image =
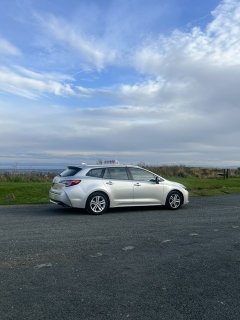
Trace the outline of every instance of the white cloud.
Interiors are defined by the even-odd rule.
[[[92,160],[104,157],[116,158],[126,162],[132,161],[137,162],[143,161],[155,163],[194,163],[198,161],[203,164],[211,163],[212,159],[219,159],[228,164],[237,159],[240,151],[238,142],[240,133],[238,122],[240,110],[224,124],[228,112],[221,111],[213,117],[201,114],[188,113],[184,110],[176,112],[169,110],[162,110],[157,107],[122,105],[103,108],[74,108],[70,109],[66,106],[29,106],[7,106],[2,102],[0,111],[1,156],[11,154],[16,148],[16,143],[21,145],[21,157],[19,154],[19,162],[26,161],[26,154],[34,160],[38,153],[46,156],[45,160],[49,159],[55,163],[66,162],[67,164],[81,162],[87,157]]]
[[[189,32],[182,32],[176,29],[169,37],[165,36],[160,36],[158,40],[150,41],[138,50],[134,58],[136,69],[143,73],[158,75],[161,74],[167,76],[175,76],[180,69],[183,75],[187,73],[194,65],[196,68],[199,62],[201,69],[205,65],[206,69],[210,64],[211,66],[222,67],[240,65],[240,5],[239,1],[233,0],[224,0],[213,12],[213,21],[209,23],[205,30],[195,27]]]
[[[146,106],[151,105],[159,106],[160,109],[170,110],[191,115],[201,115],[205,118],[213,117],[217,118],[219,114],[226,114],[226,109],[230,118],[238,111],[240,96],[238,86],[240,79],[240,2],[233,0],[225,0],[213,11],[213,20],[208,24],[204,30],[195,27],[191,31],[186,33],[176,30],[168,37],[164,36],[150,41],[137,51],[135,55],[134,63],[137,70],[151,79],[138,84],[122,86],[122,92],[125,98],[133,104],[143,102]],[[218,130],[224,123],[224,117],[218,123]]]
[[[83,65],[86,64],[91,68],[95,68],[100,71],[104,68],[106,64],[113,63],[116,59],[117,55],[116,51],[109,47],[101,41],[92,35],[88,35],[83,33],[81,29],[62,19],[58,18],[53,15],[47,15],[43,17],[36,15],[42,26],[42,29],[46,31],[46,37],[52,36],[52,40],[55,40],[56,44],[64,47],[66,51],[72,50],[75,51]]]
[[[32,70],[25,68],[24,67],[15,65],[14,68],[15,70],[24,76],[35,79],[40,80],[44,80],[46,79],[56,81],[56,80],[60,82],[61,81],[74,81],[74,79],[73,77],[66,74],[59,73],[53,72],[46,72],[42,73],[36,72]]]
[[[31,99],[35,99],[39,98],[43,95],[47,95],[52,94],[58,96],[74,96],[79,98],[83,97],[88,98],[92,98],[96,96],[112,96],[119,100],[119,95],[115,92],[117,88],[91,88],[72,84],[75,80],[73,77],[65,74],[57,73],[50,73],[46,72],[40,73],[20,66],[6,67],[0,65],[0,91],[9,93]]]
[[[34,99],[44,94],[51,94],[63,96],[74,95],[74,92],[70,84],[62,83],[53,79],[54,75],[46,73],[37,73],[27,69],[18,67],[14,68],[0,67],[0,91],[22,96],[28,98]],[[64,78],[61,74],[59,77],[61,81]]]
[[[17,56],[21,55],[21,51],[15,46],[9,42],[9,41],[0,36],[0,55],[10,55]]]
[[[91,88],[79,86],[76,86],[75,90],[77,95],[86,97],[91,98],[95,96],[113,96],[117,98],[118,98],[118,94],[115,93],[116,88],[93,88],[95,89]]]
[[[122,85],[119,90],[120,92],[119,96],[125,101],[134,105],[145,105],[148,110],[150,106],[154,106],[161,110],[177,110],[179,105],[181,105],[181,101],[183,98],[183,93],[189,89],[189,83],[187,82],[175,80],[164,80],[158,76],[155,80],[148,80],[132,85]]]

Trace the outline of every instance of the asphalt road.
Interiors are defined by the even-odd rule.
[[[94,320],[123,319],[176,320],[180,319],[203,320],[240,320],[240,195],[229,195],[218,197],[192,198],[190,204],[175,212],[160,208],[114,209],[101,216],[91,216],[82,211],[58,207],[53,205],[0,206],[0,319],[33,320],[94,319]]]

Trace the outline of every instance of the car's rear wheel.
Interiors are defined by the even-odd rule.
[[[95,192],[89,196],[86,205],[86,209],[89,214],[96,215],[100,215],[107,211],[107,210],[109,206],[109,202],[107,197],[104,193],[100,192]]]
[[[177,191],[171,191],[168,195],[166,201],[166,207],[171,210],[175,210],[180,208],[183,202],[183,198],[181,193],[180,192],[176,190]]]

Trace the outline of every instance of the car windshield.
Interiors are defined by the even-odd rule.
[[[60,175],[62,177],[67,177],[76,175],[76,174],[82,170],[82,168],[71,166],[67,167]]]

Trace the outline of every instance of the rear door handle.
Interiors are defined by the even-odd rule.
[[[113,185],[113,182],[112,181],[108,181],[107,183],[106,181],[106,184],[111,185]]]
[[[135,183],[134,186],[141,186],[141,184],[139,183]]]

